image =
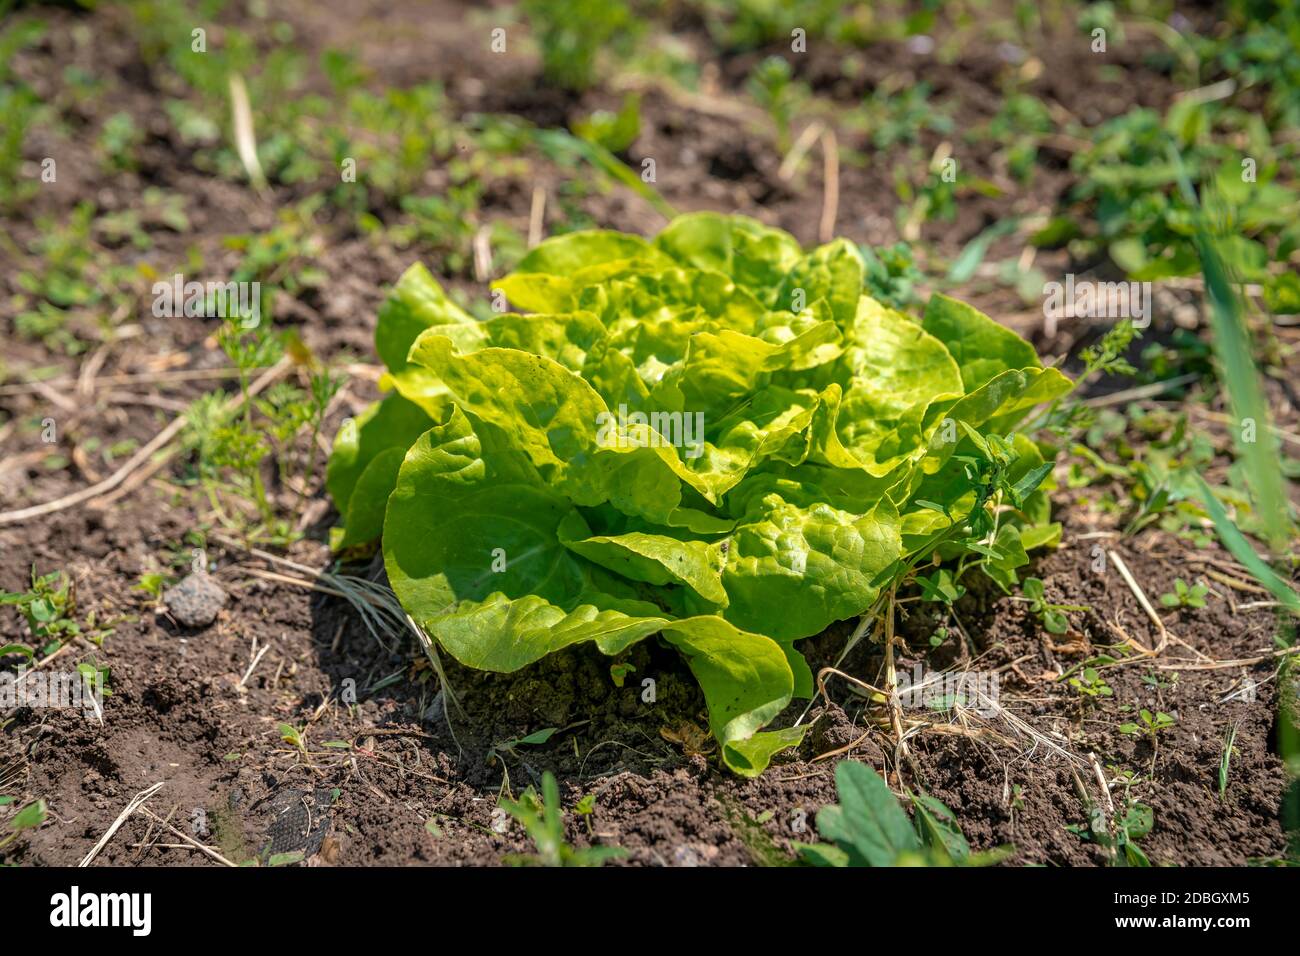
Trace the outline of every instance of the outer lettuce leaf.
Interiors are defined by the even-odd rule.
[[[454,304],[424,266],[417,263],[408,268],[380,308],[375,335],[376,351],[390,372],[399,372],[407,365],[407,353],[418,335],[428,326],[453,324],[474,325],[474,318]]]
[[[425,621],[465,600],[479,600],[497,591],[517,598],[532,594],[561,605],[574,601],[589,587],[583,564],[559,542],[557,528],[572,509],[570,501],[547,485],[529,461],[508,445],[508,440],[481,423],[477,428],[458,407],[446,423],[429,429],[407,451],[388,503],[383,534],[384,557],[390,583],[404,606]]]
[[[506,313],[485,321],[472,324],[432,326],[424,330],[411,346],[411,351],[422,350],[421,339],[439,336],[450,339],[459,353],[467,353],[486,348],[507,348],[544,356],[574,371],[582,370],[590,350],[604,346],[605,330],[597,318],[589,312],[578,311],[573,313],[524,315]]]
[[[922,324],[926,331],[944,343],[959,367],[966,392],[975,390],[1003,371],[1010,369],[1042,368],[1034,348],[1015,333],[981,313],[970,305],[940,294],[934,294],[929,301]]]
[[[549,238],[530,251],[519,263],[516,270],[518,274],[542,273],[554,276],[571,277],[599,267],[607,267],[611,264],[618,264],[621,269],[628,262],[644,263],[655,268],[670,268],[673,264],[657,248],[638,236],[605,230],[585,230]]]
[[[499,593],[428,622],[429,631],[462,663],[479,669],[507,672],[516,670],[561,648],[593,641],[603,653],[616,654],[640,640],[657,633],[683,653],[703,690],[710,717],[710,727],[721,745],[723,759],[732,770],[746,777],[760,774],[776,751],[799,743],[806,728],[762,733],[759,729],[786,708],[794,694],[794,679],[782,647],[768,638],[739,630],[718,617],[704,616],[676,620],[660,617],[638,617],[584,603],[568,612],[534,595],[512,600]]]
[[[728,599],[721,580],[723,553],[720,545],[639,530],[610,535],[592,534],[585,521],[575,511],[559,528],[559,538],[566,548],[628,579],[659,585],[677,584],[692,588],[703,600],[716,605],[725,605]]]
[[[347,504],[342,528],[331,529],[330,547],[336,551],[377,540],[382,534],[387,501],[396,484],[399,471],[405,456],[406,449],[402,447],[389,447],[377,454],[363,471]]]
[[[522,316],[515,313],[506,313],[484,322],[438,324],[425,327],[409,346],[405,366],[385,376],[380,385],[395,387],[400,394],[435,418],[443,418],[450,393],[444,380],[423,361],[412,360],[411,355],[422,355],[434,339],[449,340],[456,353],[468,353],[487,348],[509,348],[525,353],[541,355],[575,371],[580,370],[586,362],[589,349],[602,353],[606,350],[604,328],[592,314],[580,311],[571,313]]]
[[[530,313],[559,313],[570,311],[574,305],[575,293],[573,280],[567,277],[542,273],[520,273],[516,272],[492,283],[492,289],[504,294],[509,304]]]
[[[463,602],[453,610],[426,618],[423,623],[445,648],[463,664],[478,669],[499,672],[513,672],[553,652],[575,644],[593,642],[606,654],[618,654],[633,644],[660,631],[670,622],[667,618],[634,616],[615,609],[601,609],[591,604],[577,604],[570,612],[533,593],[512,599],[502,592],[494,592],[483,600]]]
[[[722,746],[723,759],[732,770],[744,776],[756,776],[764,770],[775,752],[800,743],[806,728],[760,732],[760,728],[780,714],[789,703],[797,687],[785,651],[776,642],[738,630],[719,617],[700,616],[675,623],[663,632],[666,640],[682,651],[704,692],[709,711],[710,727]]]
[[[1036,407],[1066,394],[1073,389],[1074,384],[1056,368],[1050,367],[1039,370],[1029,369],[1024,370],[1028,380],[1023,390],[1013,398],[1003,402],[994,415],[987,419],[984,425],[984,430],[1003,434],[1013,429],[1023,421],[1028,413]]]
[[[958,448],[962,433],[954,424],[964,422],[974,428],[1002,432],[1013,427],[1035,406],[1069,391],[1073,384],[1055,368],[1010,370],[999,373],[965,396],[943,408],[943,418],[954,423],[949,432],[957,441],[947,441],[942,427],[931,434],[928,454],[915,478],[919,483],[923,475],[932,475],[940,472]],[[933,483],[927,477],[918,497],[936,501],[925,488]]]
[[[576,293],[585,286],[630,267],[643,266],[658,270],[671,267],[673,262],[640,237],[604,230],[585,230],[547,239],[526,255],[513,274],[493,283],[493,288],[502,291],[512,305],[530,312],[562,312],[572,310]]]
[[[352,421],[346,421],[337,433],[326,469],[326,487],[340,512],[346,515],[353,490],[365,469],[378,454],[389,448],[407,449],[434,421],[418,406],[397,395],[391,395],[378,402],[374,403]]]
[[[901,556],[900,520],[887,498],[860,515],[819,501],[790,501],[773,492],[755,500],[731,537],[722,581],[730,599],[723,616],[741,628],[760,630],[779,640],[799,639],[819,633],[832,623],[860,613],[876,599],[880,589],[871,582]]]

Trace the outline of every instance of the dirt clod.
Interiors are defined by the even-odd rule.
[[[219,612],[228,603],[228,596],[224,589],[205,572],[196,572],[187,576],[176,585],[164,590],[163,599],[170,614],[180,625],[190,628],[202,628],[212,624]]]

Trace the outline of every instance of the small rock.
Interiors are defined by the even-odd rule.
[[[163,600],[174,619],[184,627],[206,627],[214,621],[218,613],[227,603],[228,595],[207,573],[200,571],[187,576],[176,585],[164,591]]]
[[[909,52],[921,56],[926,56],[933,52],[935,46],[935,42],[929,35],[916,35],[908,38],[905,44]]]
[[[696,867],[700,866],[700,854],[694,846],[683,844],[674,848],[673,855],[674,863],[680,867]]]

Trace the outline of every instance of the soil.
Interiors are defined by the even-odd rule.
[[[249,573],[266,565],[236,548],[209,544],[212,577],[230,596],[210,627],[185,629],[133,585],[204,521],[202,505],[157,478],[100,507],[80,506],[0,529],[0,589],[21,589],[32,570],[64,569],[75,579],[77,608],[115,627],[95,656],[112,670],[103,717],[27,707],[0,716],[0,792],[48,801],[48,822],[0,851],[0,863],[64,865],[80,862],[139,791],[162,781],[152,810],[236,862],[300,852],[308,865],[496,864],[531,847],[519,826],[502,827],[497,798],[556,774],[566,806],[594,794],[592,816],[566,815],[569,839],[625,847],[624,865],[748,865],[786,859],[795,843],[815,839],[815,812],[833,800],[837,760],[863,760],[897,778],[892,734],[870,723],[848,682],[829,677],[826,697],[793,704],[776,724],[810,723],[804,744],[754,781],[722,772],[716,756],[673,741],[704,725],[702,695],[674,652],[651,639],[634,649],[625,686],[613,687],[608,660],[591,648],[568,649],[511,676],[474,673],[443,659],[460,707],[450,705],[423,657],[409,647],[383,648],[342,600]],[[1155,864],[1218,865],[1281,857],[1287,847],[1278,812],[1286,779],[1276,745],[1275,614],[1220,586],[1203,607],[1165,614],[1172,641],[1157,655],[1104,670],[1114,695],[1085,700],[1057,675],[1126,639],[1154,648],[1162,639],[1110,559],[1097,571],[1096,547],[1116,551],[1151,599],[1228,556],[1214,546],[1198,550],[1157,529],[1124,538],[1113,520],[1061,492],[1055,503],[1065,545],[1033,562],[1052,599],[1081,606],[1069,635],[1047,635],[1024,603],[978,588],[957,606],[968,638],[929,647],[932,620],[903,612],[901,671],[967,666],[998,673],[1001,705],[1034,734],[1018,733],[1004,718],[955,720],[950,713],[908,711],[931,724],[911,738],[903,780],[949,805],[974,848],[1014,847],[1009,864],[1091,865],[1107,863],[1106,850],[1066,829],[1088,821],[1088,802],[1135,800],[1154,808],[1154,828],[1139,844]],[[92,126],[32,133],[28,156],[61,155],[59,183],[0,225],[23,248],[46,216],[62,219],[85,196],[107,209],[129,208],[150,184],[186,194],[192,229],[183,235],[152,227],[153,262],[178,262],[196,245],[216,272],[235,261],[222,237],[265,228],[309,187],[273,187],[269,199],[194,168],[192,151],[151,122],[157,93],[118,8],[40,11],[56,28],[12,65],[32,85],[52,91],[68,64],[113,77],[121,93],[114,103],[151,131],[138,172],[107,176],[91,161]],[[497,57],[464,36],[484,26],[469,4],[357,1],[276,4],[312,57],[333,46],[356,50],[380,87],[442,79],[460,112],[506,111],[551,126],[620,101],[610,90],[570,98],[544,89],[526,52]],[[661,194],[677,208],[744,212],[816,242],[823,189],[820,156],[788,183],[766,133],[728,109],[757,53],[711,62],[712,96],[697,102],[651,88],[642,97],[643,132],[627,159],[657,158]],[[374,317],[385,290],[417,254],[326,226],[317,264],[327,277],[321,291],[277,302],[277,311],[321,357],[370,356]],[[1006,61],[974,42],[945,65],[883,42],[866,54],[818,48],[798,69],[821,94],[852,105],[887,77],[924,78],[951,104],[958,129],[989,118]],[[1043,65],[1030,86],[1090,125],[1140,104],[1163,109],[1177,88],[1141,37],[1104,66],[1069,54],[1064,26],[1025,55]],[[153,437],[206,383],[169,384],[159,405],[120,404],[108,389],[0,388],[0,408],[15,422],[54,416],[61,450]],[[965,159],[1009,195],[960,202],[957,223],[925,227],[923,237],[946,256],[1008,213],[1051,210],[1072,183],[1067,152],[1048,157],[1029,187],[1016,184],[979,152]],[[840,142],[867,161],[841,165],[837,234],[878,245],[898,240],[892,168],[905,154],[873,150],[864,138]],[[109,349],[98,375],[224,365],[208,320],[154,320],[144,303],[137,333]],[[69,493],[103,477],[104,465],[70,452],[67,468],[46,469],[38,433],[0,423],[0,509],[19,508]],[[97,855],[97,865],[199,865],[212,862],[143,814],[133,814]],[[1027,334],[1048,354],[1064,354],[1092,333],[1063,327],[1051,341],[1013,293],[977,279],[961,295]],[[876,682],[882,666],[880,646],[863,640],[841,661],[853,621],[801,644],[811,663]],[[622,191],[585,197],[582,210],[602,226],[652,234],[664,220],[647,202]],[[337,517],[316,487],[288,558],[315,569],[330,567],[327,530]],[[7,334],[5,364],[14,371],[56,366],[61,380],[75,380],[84,363]],[[531,192],[506,183],[487,189],[481,215],[526,228]],[[356,378],[332,411],[329,432],[376,397],[373,385]],[[1140,706],[1176,720],[1156,741],[1119,731]],[[9,323],[18,267],[0,247],[0,322]],[[21,619],[6,609],[0,617],[0,642],[26,638]],[[1061,251],[1039,253],[1045,272],[1082,268]],[[1236,733],[1227,786],[1220,796],[1219,761],[1232,728]],[[706,51],[702,24],[681,24],[681,41]],[[925,132],[918,153],[924,163],[943,137]],[[518,742],[544,727],[558,730],[542,745]],[[861,59],[853,80],[841,80],[843,56]],[[283,724],[301,730],[302,748],[284,739]],[[1198,653],[1216,661],[1258,661],[1210,669]],[[654,701],[643,699],[644,679],[654,679]]]

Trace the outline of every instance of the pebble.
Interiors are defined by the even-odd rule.
[[[164,591],[163,600],[172,616],[182,626],[199,628],[209,626],[228,601],[228,594],[205,572],[200,571],[187,576],[176,585]]]

